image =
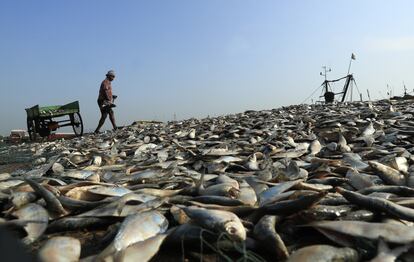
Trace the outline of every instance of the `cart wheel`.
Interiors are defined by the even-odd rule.
[[[70,115],[71,122],[74,132],[76,136],[82,136],[83,132],[83,122],[80,113],[75,113]]]
[[[36,133],[34,120],[27,119],[27,129],[29,136],[29,137],[31,141],[35,141],[36,139]]]

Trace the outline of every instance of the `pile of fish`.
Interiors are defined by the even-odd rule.
[[[137,122],[121,129],[74,139],[24,144],[14,147],[15,151],[32,152],[31,169],[0,174],[0,229],[10,230],[28,250],[42,261],[346,261],[414,261],[414,107],[411,101],[382,100],[374,102],[358,102],[334,105],[301,105],[208,118],[162,123]]]

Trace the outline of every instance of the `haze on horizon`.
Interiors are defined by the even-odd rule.
[[[94,130],[100,117],[96,101],[100,83],[109,69],[116,70],[117,76],[113,84],[113,93],[118,95],[116,113],[117,125],[127,125],[136,120],[172,120],[175,114],[177,119],[212,116],[254,110],[277,108],[284,105],[299,104],[319,86],[323,80],[319,73],[323,64],[332,68],[329,78],[345,76],[351,52],[357,55],[351,69],[365,100],[368,88],[373,99],[386,98],[387,84],[396,96],[403,94],[403,81],[409,91],[414,91],[414,30],[412,30],[414,1],[355,1],[278,1],[274,0],[253,1],[221,0],[199,1],[184,0],[168,1],[121,1],[91,0],[55,1],[6,0],[0,2],[0,89],[1,93],[0,114],[0,135],[8,135],[11,129],[26,128],[26,108],[36,105],[57,105],[79,100],[86,130]],[[104,129],[110,127],[108,119]]]

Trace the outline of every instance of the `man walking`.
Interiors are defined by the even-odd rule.
[[[97,101],[100,109],[101,115],[101,117],[98,126],[95,131],[95,133],[99,133],[100,128],[102,127],[108,115],[108,114],[114,130],[117,129],[115,122],[114,112],[113,112],[112,108],[116,106],[113,104],[114,98],[115,100],[117,96],[113,95],[112,92],[112,88],[111,83],[114,79],[115,77],[115,73],[113,70],[109,70],[106,75],[106,79],[102,81],[99,92],[98,100]]]

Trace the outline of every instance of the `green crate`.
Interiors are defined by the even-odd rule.
[[[30,108],[25,109],[27,113],[27,118],[30,119],[57,117],[72,114],[79,112],[79,103],[80,102],[77,101],[70,103],[60,106],[51,106],[39,107],[39,105],[36,105]]]

